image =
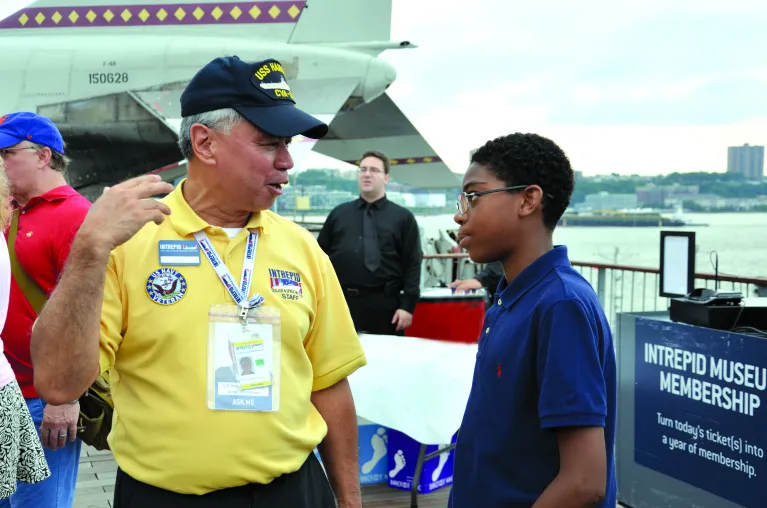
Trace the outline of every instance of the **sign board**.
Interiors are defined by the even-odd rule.
[[[421,443],[402,432],[390,428],[388,434],[389,439],[388,460],[388,483],[389,487],[401,490],[411,491],[421,447]],[[418,493],[429,493],[453,484],[453,465],[455,453],[455,449],[443,451],[439,456],[424,462],[417,488]],[[444,448],[451,444],[456,442],[457,434],[452,437],[451,443],[440,445],[430,445],[426,447],[425,454],[428,455]]]
[[[660,238],[659,297],[682,297],[687,295],[694,289],[695,267],[695,232],[668,231],[661,231]]]
[[[386,483],[388,479],[387,456],[388,428],[357,416],[358,436],[359,477],[361,485],[366,485]],[[323,461],[319,452],[316,448],[313,452],[322,465]]]
[[[764,482],[767,477],[767,460],[764,455],[767,443],[767,339],[685,325],[638,319],[635,331],[634,460],[638,464],[746,507],[764,506]]]

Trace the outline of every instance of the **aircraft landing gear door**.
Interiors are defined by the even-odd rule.
[[[67,50],[55,50],[32,51],[29,58],[24,75],[23,95],[28,96],[33,96],[51,103],[66,100],[70,93],[70,84],[72,64],[75,52]]]

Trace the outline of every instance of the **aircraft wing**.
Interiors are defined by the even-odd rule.
[[[391,158],[391,177],[399,183],[420,188],[460,188],[460,180],[448,167],[388,95],[384,93],[373,101],[353,109],[349,108],[340,110],[329,126],[329,133],[314,145],[314,151],[354,165],[358,164],[359,157],[367,150],[379,150]]]
[[[357,79],[324,78],[299,81],[289,80],[291,88],[298,99],[297,105],[325,123],[330,123],[338,111],[342,109],[357,85]],[[170,123],[177,133],[181,116],[180,103],[180,96],[184,88],[171,84],[154,90],[147,90],[131,92],[131,96],[148,111],[157,118]],[[304,160],[309,156],[316,141],[302,136],[296,136],[291,143],[289,150],[294,162],[295,168],[305,169]]]

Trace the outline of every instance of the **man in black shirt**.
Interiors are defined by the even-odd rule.
[[[460,280],[455,280],[448,286],[455,289],[455,294],[460,294],[472,290],[481,289],[483,286],[486,290],[485,303],[487,309],[492,303],[492,299],[500,281],[504,276],[503,268],[500,263],[496,262],[487,264],[485,268],[470,279]]]
[[[386,155],[375,151],[367,151],[360,161],[358,182],[360,190],[360,198],[338,206],[330,212],[318,237],[318,243],[329,256],[344,292],[357,331],[361,333],[400,335],[411,325],[413,312],[420,295],[421,262],[423,257],[417,222],[410,211],[388,200],[384,192],[389,179],[390,161]]]
[[[487,264],[485,268],[470,279],[461,280],[459,279],[452,282],[448,287],[455,288],[455,293],[460,294],[470,290],[480,289],[485,286],[487,292],[492,295],[496,290],[501,278],[504,277],[503,268],[499,262]]]

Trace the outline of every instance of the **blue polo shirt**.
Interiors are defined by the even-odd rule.
[[[614,464],[614,445],[616,421],[616,361],[609,325],[593,288],[570,264],[566,246],[557,246],[531,264],[510,284],[501,279],[492,307],[488,310],[479,342],[472,387],[457,442],[454,466],[454,481],[449,504],[450,508],[502,507],[506,508],[531,507],[559,472],[559,455],[556,428],[575,426],[604,426],[608,474],[605,500],[598,506],[615,508],[617,489]]]

